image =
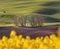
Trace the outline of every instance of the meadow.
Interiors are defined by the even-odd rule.
[[[50,18],[54,18],[55,20],[52,20],[52,19],[48,20],[46,22],[48,21],[48,22],[52,22],[53,21],[55,25],[55,22],[56,22],[60,24],[60,1],[59,0],[49,0],[47,1],[47,0],[42,0],[42,1],[41,0],[0,0],[0,22],[2,22],[4,19],[6,23],[9,22],[9,23],[12,23],[14,21],[10,17],[9,15],[15,15],[19,17],[23,15],[23,16],[29,16],[29,15],[38,14],[38,15],[41,15],[45,17],[50,17]],[[6,16],[5,17],[1,17],[1,15],[8,15],[8,17]],[[58,20],[58,21],[55,21],[55,20]],[[8,21],[7,21],[8,20]],[[55,22],[54,21],[55,21]],[[45,23],[45,22],[44,22]],[[45,24],[44,25],[45,25]]]
[[[50,0],[50,1],[47,1],[47,0],[42,0],[41,2],[40,0],[2,0],[2,1],[0,0],[0,15],[2,15],[2,14],[7,14],[7,15],[18,15],[19,17],[20,15],[31,15],[31,14],[40,14],[38,12],[35,11],[42,10],[43,11],[44,9],[47,9],[48,10],[48,9],[50,10],[50,9],[52,9],[52,16],[51,17],[58,18],[59,19],[60,18],[60,1],[59,0],[55,1],[55,0]],[[56,14],[53,12],[53,9],[55,9],[55,12],[57,10]],[[6,13],[4,13],[3,11],[6,11]],[[42,15],[47,15],[43,13]],[[48,13],[49,11],[47,13]],[[47,4],[47,5],[46,5]],[[51,11],[50,12],[51,12]],[[53,13],[54,13],[54,14]],[[47,14],[48,15],[48,14]],[[58,16],[58,17],[57,17]]]

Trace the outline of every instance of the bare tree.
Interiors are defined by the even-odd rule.
[[[37,22],[38,26],[42,26],[44,21],[43,17],[41,16],[37,16]]]
[[[26,16],[20,16],[19,18],[19,22],[21,25],[22,26],[26,26]]]
[[[44,21],[43,17],[39,15],[32,15],[31,18],[31,25],[34,26],[42,26],[42,25]]]
[[[31,15],[33,16],[28,17],[30,16],[19,16],[21,17],[15,16],[13,17],[14,23],[17,27],[20,22],[21,26],[26,26],[27,23],[32,23],[31,24],[32,28],[34,26],[42,26],[43,25],[44,19],[42,16],[38,15]],[[28,21],[29,22],[27,22],[27,21]]]
[[[14,23],[17,27],[18,25],[18,21],[19,17],[17,16],[13,16]]]

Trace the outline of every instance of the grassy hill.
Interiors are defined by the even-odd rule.
[[[54,1],[50,0],[50,1],[45,0],[39,1],[41,0],[0,0],[0,15],[5,13],[2,12],[5,11],[7,12],[5,14],[18,15],[29,15],[34,13],[39,10],[50,9],[57,9],[55,10],[59,9],[58,12],[60,9],[60,1],[58,0],[57,1],[53,0]],[[52,7],[49,3],[51,3],[52,1],[53,5]],[[48,6],[46,5],[49,4]],[[58,3],[59,3],[59,4],[58,5]],[[54,17],[54,16],[53,15],[53,17]]]
[[[18,15],[16,16],[26,15],[39,14],[43,15],[41,16],[46,16],[50,18],[54,18],[54,22],[55,20],[55,19],[59,21],[60,23],[60,0],[0,0],[0,16],[2,15]],[[14,21],[10,21],[12,20],[8,17],[9,18],[3,17],[3,19],[1,19],[1,16],[0,19],[0,21],[5,20],[6,23],[8,23],[6,21],[9,20],[9,22],[13,22]],[[50,21],[51,20],[52,22],[52,19],[48,20]],[[5,11],[5,12],[4,13],[4,11]]]

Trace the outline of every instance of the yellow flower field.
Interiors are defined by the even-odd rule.
[[[2,39],[0,39],[0,49],[60,49],[60,25],[57,32],[58,34],[57,35],[59,36],[54,35],[56,34],[52,34],[48,37],[49,36],[41,37],[36,37],[35,39],[31,39],[30,36],[26,36],[26,37],[25,39],[22,35],[18,35],[17,37],[16,32],[17,31],[13,30],[11,31],[10,36],[9,38],[5,36],[2,37]]]

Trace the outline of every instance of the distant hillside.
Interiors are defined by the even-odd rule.
[[[0,15],[4,15],[2,14],[9,15],[18,15],[16,16],[24,15],[28,15],[37,14],[41,14],[45,16],[51,16],[49,17],[60,19],[60,0],[0,0]],[[4,12],[5,11],[7,12]]]
[[[13,24],[15,20],[13,20],[13,15],[1,15],[0,18],[0,24]],[[47,22],[47,23],[50,22],[48,23],[53,22],[60,22],[60,19],[55,18],[48,16],[42,16],[44,19],[44,23]],[[28,18],[28,20],[31,19],[32,22],[32,19],[31,18]],[[19,23],[20,23],[20,22],[19,21]]]
[[[45,22],[60,22],[60,19],[58,19],[50,17],[44,17]]]

